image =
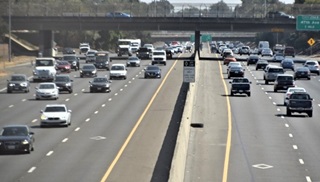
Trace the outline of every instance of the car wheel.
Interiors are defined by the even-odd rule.
[[[235,94],[232,92],[229,94],[232,96]]]
[[[248,94],[247,92],[247,96],[250,97],[251,95],[250,91]]]
[[[318,72],[317,75],[320,75],[320,72]]]
[[[128,78],[126,76],[122,79],[126,80]]]
[[[93,93],[93,90],[90,89],[90,93]]]
[[[81,78],[83,78],[83,75],[80,75]]]
[[[287,108],[286,114],[287,116],[291,116],[291,111],[288,109]]]
[[[70,91],[69,89],[69,93],[72,93],[73,92],[72,88]]]
[[[266,79],[265,82],[265,84],[268,84],[269,83]]]
[[[310,80],[312,78],[309,77],[306,79]]]
[[[7,93],[12,93],[12,91],[11,90],[7,90]]]
[[[277,92],[277,89],[274,89],[274,92]]]
[[[311,111],[309,111],[308,114],[309,117],[312,117],[313,116],[313,112]]]

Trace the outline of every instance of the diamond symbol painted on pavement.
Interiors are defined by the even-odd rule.
[[[92,137],[89,139],[98,140],[102,140],[106,139],[106,137],[98,136],[94,136],[96,137]]]
[[[261,169],[266,169],[273,168],[273,166],[265,164],[255,164],[257,165],[252,165],[253,167]]]

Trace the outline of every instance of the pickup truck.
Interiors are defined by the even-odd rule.
[[[313,113],[313,107],[312,102],[313,100],[307,92],[295,92],[290,95],[286,109],[287,109],[286,112],[287,116],[291,116],[293,112],[301,113],[305,113],[310,117],[312,117]]]
[[[234,78],[233,80],[229,82],[231,85],[231,91],[230,95],[232,96],[236,93],[242,94],[246,94],[249,98],[251,95],[250,86],[251,82],[246,78]]]

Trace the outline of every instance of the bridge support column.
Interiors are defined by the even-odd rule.
[[[39,56],[50,57],[54,56],[53,55],[54,41],[54,35],[53,31],[49,30],[41,30],[39,31],[40,39],[39,52]]]
[[[201,37],[200,31],[196,30],[198,31],[195,31],[195,47],[194,54],[198,53],[198,57],[200,57],[200,35]]]

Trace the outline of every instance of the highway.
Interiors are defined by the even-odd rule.
[[[153,177],[168,178],[168,172],[170,168],[172,154],[175,143],[174,135],[176,134],[184,104],[184,96],[188,88],[182,81],[182,61],[168,60],[167,66],[161,66],[162,72],[162,79],[143,79],[143,68],[151,62],[143,59],[141,67],[128,67],[128,80],[113,80],[110,93],[88,93],[89,81],[93,78],[79,78],[79,72],[71,72],[74,82],[74,91],[71,95],[62,93],[57,101],[53,100],[35,100],[34,95],[37,83],[31,83],[31,90],[29,94],[21,93],[8,94],[2,89],[0,95],[0,105],[1,125],[14,124],[27,124],[35,134],[35,151],[30,154],[8,154],[0,155],[1,181],[82,181],[112,181],[149,181]],[[40,109],[44,109],[46,104],[65,103],[72,111],[72,126],[66,127],[39,128]],[[33,72],[30,63],[23,66],[8,68],[14,72],[25,73],[29,75]],[[121,60],[115,60],[111,63],[126,63],[125,59]],[[100,70],[97,75],[105,75],[109,72]],[[166,161],[157,161],[159,157],[169,159]],[[1,88],[5,87],[5,81],[0,81]],[[126,158],[132,158],[137,160],[126,160]],[[167,168],[159,167],[166,164]],[[129,161],[130,165],[122,163]],[[162,153],[163,149],[169,153]]]
[[[206,181],[236,182],[240,181],[261,182],[275,181],[280,182],[308,182],[320,180],[319,147],[318,142],[320,127],[319,121],[320,99],[318,92],[319,88],[319,76],[313,75],[311,80],[297,80],[296,85],[306,89],[314,99],[314,116],[310,118],[302,113],[290,117],[286,116],[286,109],[283,105],[284,92],[273,93],[273,83],[265,85],[263,79],[263,71],[255,71],[255,65],[247,66],[243,63],[246,70],[245,75],[251,82],[251,97],[240,95],[230,96],[230,84],[227,78],[226,69],[219,61],[211,61],[201,60],[198,69],[201,74],[196,81],[196,97],[192,122],[197,123],[203,123],[204,128],[191,128],[185,178],[185,182]],[[212,56],[208,51],[204,48],[203,53]],[[293,74],[292,70],[285,73]],[[298,62],[295,66],[302,66]]]

